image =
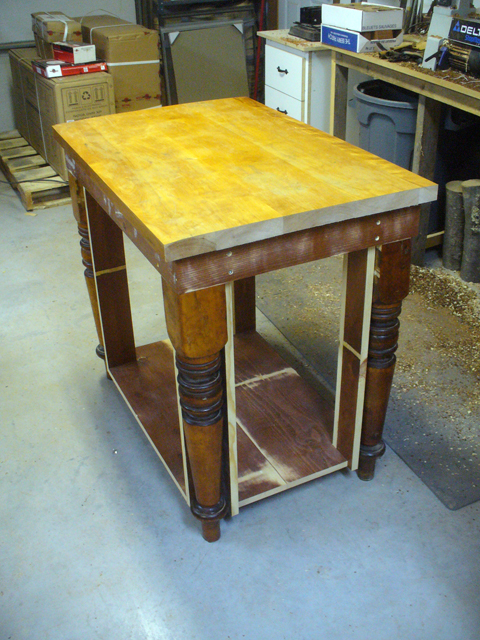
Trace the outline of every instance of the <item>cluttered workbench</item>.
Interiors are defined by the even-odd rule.
[[[258,34],[266,40],[266,105],[269,97],[268,87],[272,86],[273,100],[285,93],[298,98],[303,105],[299,119],[324,129],[345,140],[347,128],[348,72],[353,70],[413,92],[418,95],[418,103],[412,171],[426,178],[433,180],[439,133],[441,127],[443,104],[477,116],[480,116],[480,79],[454,69],[425,69],[415,63],[413,57],[406,60],[389,52],[358,53],[319,42],[308,41],[290,34],[288,29],[274,31],[263,31]],[[423,264],[425,248],[430,244],[435,244],[438,239],[434,237],[427,238],[429,205],[424,205],[421,216],[420,232],[414,243],[412,259],[415,264]],[[294,64],[297,58],[302,58],[302,93],[296,96],[289,90],[284,88],[288,81],[290,88],[293,84]],[[411,43],[410,50],[422,50],[421,38],[405,35],[402,47]],[[286,113],[289,108],[272,102],[270,106]],[[326,65],[330,65],[329,86],[326,85]],[[318,103],[322,103],[323,119],[318,113]],[[426,36],[422,45],[424,50],[427,41]],[[289,115],[295,116],[292,110]]]

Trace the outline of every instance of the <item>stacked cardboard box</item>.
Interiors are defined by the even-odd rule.
[[[352,4],[322,4],[322,43],[355,52],[371,52],[393,48],[401,43],[403,38],[402,26],[403,20],[403,9],[369,3],[356,3]]]
[[[37,57],[36,49],[18,49],[10,51],[10,55],[15,101],[14,105],[17,128],[34,148],[63,178],[67,179],[67,172],[63,150],[53,138],[52,131],[53,124],[99,116],[114,113],[114,104],[113,81],[110,75],[102,72],[84,75],[47,79],[34,72],[31,61]]]
[[[109,72],[114,79],[115,95],[115,107],[117,112],[127,112],[160,105],[160,93],[158,32],[123,20],[109,15],[87,16],[81,19],[83,42],[95,44],[98,58],[107,62]]]
[[[32,14],[32,28],[34,35],[38,56],[43,59],[53,59],[53,43],[59,41],[82,42],[81,25],[77,20],[73,19],[58,11],[50,12],[37,12]]]

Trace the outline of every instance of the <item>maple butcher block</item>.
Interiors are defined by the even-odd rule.
[[[97,352],[105,357],[107,373],[115,383],[196,517],[201,520],[204,539],[214,542],[220,535],[220,520],[227,514],[236,515],[242,506],[348,466],[364,479],[373,478],[375,461],[383,452],[382,432],[395,363],[401,301],[408,294],[411,240],[418,232],[419,206],[436,198],[436,184],[247,98],[233,98],[98,117],[54,126],[56,138],[65,149],[87,283],[100,342]],[[344,254],[343,296],[335,406],[331,406],[296,373],[255,330],[255,275],[319,259]],[[137,346],[133,333],[123,241],[125,233],[161,275],[169,340]]]

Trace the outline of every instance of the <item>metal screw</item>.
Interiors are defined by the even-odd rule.
[[[229,275],[233,275],[234,271],[233,270],[229,270],[228,273]]]
[[[119,452],[117,450],[113,450],[113,454],[115,455]]]
[[[376,222],[377,225],[380,225],[381,223],[380,219],[379,221],[378,219]]]
[[[227,257],[231,257],[232,255],[232,251],[228,251],[227,253]]]
[[[379,241],[380,239],[379,235],[378,237],[377,235],[375,238],[375,241]]]

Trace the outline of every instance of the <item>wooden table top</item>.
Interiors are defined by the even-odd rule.
[[[94,185],[103,196],[103,206],[115,220],[124,216],[165,261],[170,261],[344,220],[416,205],[435,200],[437,188],[433,183],[371,154],[247,98],[231,98],[112,115],[55,125],[55,136],[67,152],[67,166],[85,185]]]

